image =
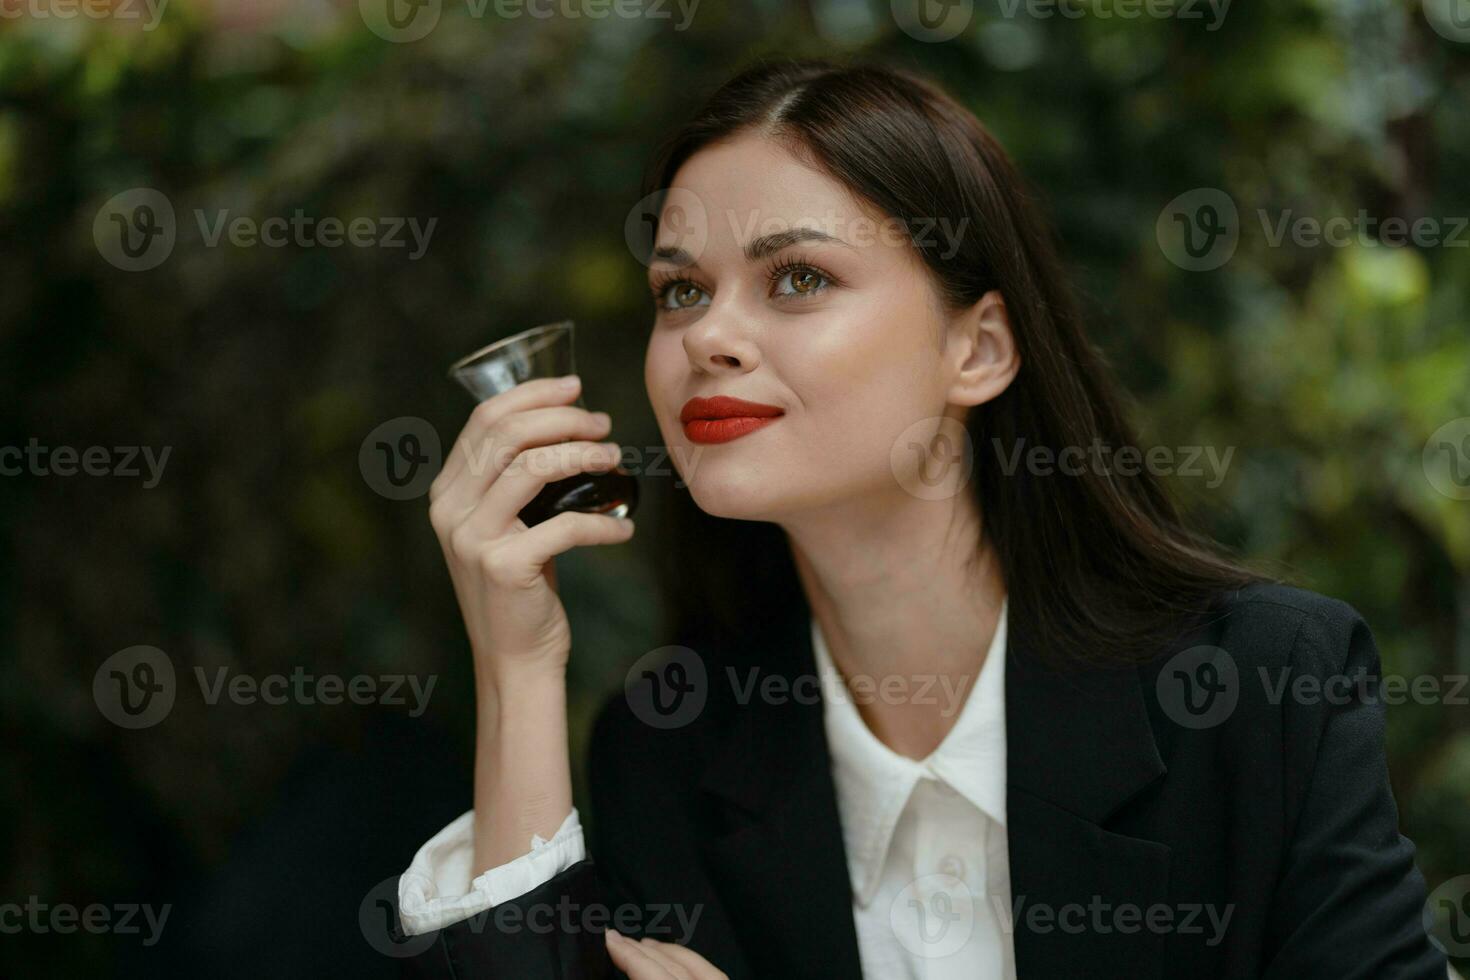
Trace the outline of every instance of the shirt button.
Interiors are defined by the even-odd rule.
[[[965,863],[960,857],[953,855],[948,855],[941,862],[939,868],[940,873],[961,881],[965,879],[966,868]]]

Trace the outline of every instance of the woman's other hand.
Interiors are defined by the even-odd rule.
[[[645,938],[634,941],[610,929],[605,934],[606,945],[614,964],[632,980],[728,980],[728,976],[698,954],[680,945]]]

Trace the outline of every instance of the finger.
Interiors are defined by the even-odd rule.
[[[563,378],[535,378],[523,382],[480,403],[470,414],[455,443],[463,442],[472,447],[480,444],[484,434],[497,422],[514,412],[542,407],[570,404],[580,393],[580,379],[570,387],[562,384]],[[463,454],[453,451],[449,460],[431,485],[431,497],[451,485],[466,462]]]
[[[461,522],[460,529],[470,537],[494,538],[504,534],[519,513],[549,483],[586,472],[606,471],[616,466],[621,458],[621,448],[614,443],[596,443],[584,440],[530,448],[520,453],[487,490],[469,515]]]
[[[507,567],[529,571],[547,566],[553,557],[577,546],[623,543],[631,538],[635,526],[631,520],[622,520],[602,514],[568,511],[556,515],[528,530],[512,536],[500,546]]]
[[[672,958],[669,954],[669,948],[671,944],[662,943],[645,937],[638,942],[640,946],[646,954],[678,980],[694,980],[707,975],[702,972],[698,974],[692,973],[686,966]]]
[[[711,964],[702,956],[684,946],[673,943],[660,943],[658,948],[671,959],[685,967],[696,980],[728,980],[727,975]]]
[[[496,480],[521,452],[537,446],[562,443],[574,439],[592,440],[606,435],[611,427],[610,418],[604,413],[593,413],[576,405],[529,409],[508,415],[477,437],[462,437],[452,448],[454,473],[438,490],[439,507],[449,516],[451,527],[461,521],[476,505],[487,487]]]
[[[626,974],[630,980],[678,980],[655,960],[637,943],[609,929],[605,935],[606,947],[616,966]]]

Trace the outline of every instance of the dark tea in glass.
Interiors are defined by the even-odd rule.
[[[480,402],[533,378],[562,376],[575,373],[573,350],[574,323],[568,320],[532,328],[484,347],[455,362],[448,374]],[[564,511],[603,513],[616,517],[631,517],[639,502],[636,478],[621,467],[606,471],[582,473],[551,482],[517,514],[529,528]],[[586,408],[580,392],[574,404]]]

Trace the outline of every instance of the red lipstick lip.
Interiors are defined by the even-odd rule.
[[[683,424],[686,437],[692,442],[704,444],[712,444],[728,442],[773,423],[779,416],[760,417],[746,416],[734,416],[718,419],[694,419]]]
[[[717,396],[710,398],[693,397],[682,407],[679,418],[682,424],[697,420],[712,420],[744,417],[762,419],[771,418],[784,414],[784,410],[777,406],[752,402],[727,396]]]
[[[785,412],[777,406],[747,401],[727,396],[716,396],[712,398],[692,398],[681,408],[680,419],[687,438],[696,443],[711,444],[728,442],[768,425]]]

